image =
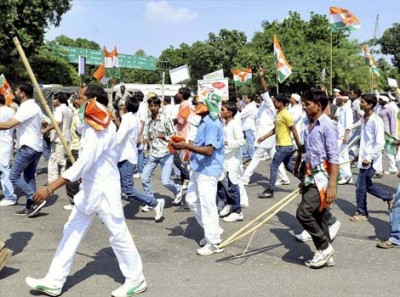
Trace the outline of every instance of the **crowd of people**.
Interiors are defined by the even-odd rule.
[[[152,183],[156,183],[153,173],[158,164],[161,168],[161,183],[171,194],[172,205],[189,209],[205,233],[196,254],[204,256],[222,252],[220,218],[226,222],[244,221],[243,208],[250,206],[246,188],[252,181],[253,174],[262,160],[271,159],[268,186],[256,196],[261,199],[273,198],[277,187],[291,184],[287,171],[299,179],[302,196],[296,216],[304,231],[295,237],[301,241],[312,240],[316,250],[314,256],[305,262],[308,267],[315,268],[334,265],[332,241],[336,236],[341,224],[330,211],[329,205],[336,199],[337,186],[353,183],[351,166],[359,167],[359,175],[355,184],[356,210],[350,218],[351,222],[368,221],[367,193],[385,201],[390,212],[391,234],[389,239],[379,242],[377,246],[385,249],[400,246],[400,193],[394,194],[373,183],[373,177],[398,173],[396,162],[398,127],[396,98],[400,99],[399,89],[383,93],[363,93],[355,88],[348,90],[335,89],[331,97],[321,89],[306,90],[300,94],[277,94],[272,97],[265,81],[265,70],[260,68],[258,72],[262,94],[232,95],[227,101],[220,102],[218,96],[194,97],[190,88],[182,87],[173,99],[167,96],[161,99],[156,93],[127,92],[123,83],[113,103],[109,101],[107,92],[99,86],[85,85],[69,97],[62,93],[55,94],[53,102],[54,123],[50,121],[33,98],[33,86],[29,83],[20,83],[15,92],[15,100],[19,106],[16,111],[5,104],[5,98],[0,95],[0,161],[1,183],[4,197],[0,202],[0,208],[15,205],[22,198],[16,195],[15,188],[26,198],[25,207],[16,211],[15,215],[36,218],[53,192],[65,185],[70,203],[63,208],[71,212],[47,275],[42,279],[27,278],[26,282],[33,289],[55,296],[60,295],[72,265],[74,254],[97,214],[110,232],[110,243],[116,255],[125,283],[113,292],[111,296],[130,296],[145,291],[147,286],[143,273],[141,259],[125,221],[121,198],[140,201],[143,213],[153,211],[155,223],[162,220],[165,203],[152,189]],[[36,187],[37,166],[42,153],[48,164],[48,178],[45,187]],[[388,171],[382,168],[382,155],[387,155],[389,166]],[[134,179],[141,180],[143,192],[135,187]],[[59,126],[62,135],[56,134],[55,125]],[[65,148],[60,138],[64,138],[69,147]]]

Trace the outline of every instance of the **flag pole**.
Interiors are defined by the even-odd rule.
[[[332,28],[330,28],[330,93],[332,96],[333,92],[333,47]]]
[[[279,92],[279,85],[278,74],[278,70],[276,70],[276,81],[277,79],[276,87],[277,95]]]
[[[23,63],[34,86],[39,96],[39,100],[45,111],[49,117],[60,140],[72,164],[75,163],[75,159],[72,154],[60,128],[57,123],[52,112],[49,107],[39,86],[37,80],[27,59],[23,49],[17,37],[13,37],[13,41],[15,45]]]

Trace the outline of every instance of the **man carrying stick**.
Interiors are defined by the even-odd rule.
[[[334,252],[331,242],[328,225],[328,212],[327,208],[334,200],[336,196],[336,188],[338,172],[339,149],[338,144],[338,133],[336,128],[330,119],[324,112],[328,102],[328,97],[323,91],[317,90],[306,91],[303,97],[304,101],[304,109],[308,118],[305,122],[307,126],[304,131],[304,142],[306,169],[304,175],[303,193],[302,200],[297,210],[296,217],[305,230],[309,232],[315,245],[317,250],[311,260],[305,262],[306,266],[313,268],[318,268],[333,263],[332,256]],[[294,175],[298,170],[301,158],[301,153],[299,153],[294,169]]]
[[[85,236],[97,214],[111,234],[109,240],[118,261],[121,271],[125,278],[125,283],[110,294],[115,297],[124,297],[138,294],[146,290],[147,285],[143,275],[141,258],[136,248],[125,221],[121,200],[120,176],[117,165],[118,159],[116,126],[111,122],[110,112],[106,107],[108,103],[108,95],[101,87],[89,85],[84,95],[91,100],[80,108],[80,113],[82,121],[78,129],[82,134],[79,159],[57,179],[44,188],[38,189],[34,195],[34,202],[41,203],[57,189],[64,185],[69,181],[75,181],[82,177],[80,191],[74,198],[75,205],[64,228],[62,239],[58,247],[47,275],[42,279],[26,278],[27,284],[34,290],[43,292],[51,296],[56,296],[60,295],[67,277],[71,269],[75,254],[81,241]]]

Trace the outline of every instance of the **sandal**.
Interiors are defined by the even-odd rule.
[[[384,249],[388,249],[397,247],[399,246],[395,244],[389,240],[385,240],[387,241],[382,241],[378,243],[377,243],[376,247]]]
[[[351,217],[350,218],[349,220],[353,222],[359,222],[366,221],[368,220],[368,216],[363,215],[358,213]]]

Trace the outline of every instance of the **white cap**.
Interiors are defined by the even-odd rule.
[[[334,88],[333,91],[335,93],[339,93],[342,91],[340,89]]]
[[[300,102],[301,98],[300,95],[299,95],[295,93],[294,93],[290,96],[292,97],[298,102]]]
[[[389,102],[389,98],[388,97],[384,95],[380,95],[379,98],[381,100],[385,102]]]

